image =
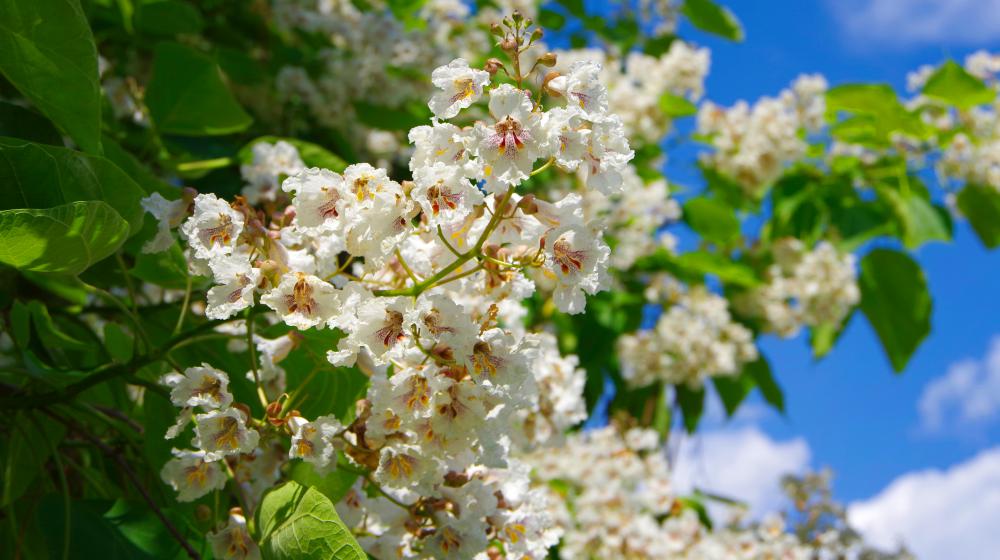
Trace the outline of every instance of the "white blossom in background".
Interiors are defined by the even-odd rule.
[[[215,558],[229,560],[260,560],[261,554],[257,545],[250,536],[246,520],[239,508],[235,508],[229,515],[227,524],[208,534],[207,538],[210,544]]]
[[[241,166],[240,171],[246,184],[241,191],[249,204],[257,204],[262,201],[274,201],[279,190],[282,178],[294,175],[306,168],[295,146],[285,141],[279,141],[273,144],[266,142],[258,142],[252,146],[252,161]]]
[[[631,386],[645,386],[658,381],[673,384],[685,384],[691,387],[700,387],[708,377],[738,374],[744,364],[757,360],[758,354],[751,331],[731,318],[727,300],[710,292],[703,287],[696,286],[685,292],[677,288],[667,288],[673,293],[664,304],[665,308],[653,328],[622,336],[618,341],[618,353],[624,378]]]
[[[784,337],[795,336],[803,326],[814,327],[825,326],[837,328],[860,300],[860,291],[857,284],[857,274],[854,254],[841,254],[828,242],[820,242],[811,250],[807,250],[801,241],[789,237],[774,244],[774,263],[767,269],[767,283],[752,290],[737,300],[737,305],[749,313],[764,319],[767,329]]]
[[[824,123],[826,81],[820,76],[800,76],[789,90],[783,91],[778,99],[765,97],[751,105],[742,100],[727,110],[708,101],[701,104],[697,118],[698,133],[709,138],[714,151],[703,155],[703,162],[736,181],[750,196],[758,196],[783,173],[787,165],[805,156],[807,145],[799,131],[817,131]]]

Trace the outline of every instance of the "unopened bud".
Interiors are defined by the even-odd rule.
[[[532,33],[530,38],[530,42],[534,42],[539,40],[543,38],[544,34],[543,29],[539,28],[535,28]]]
[[[499,44],[500,48],[505,51],[510,52],[515,51],[518,47],[518,43],[516,39],[512,37],[507,37]]]
[[[547,52],[538,58],[538,64],[548,67],[553,67],[557,62],[557,55],[552,52]]]
[[[496,74],[504,65],[499,59],[495,58],[489,58],[484,65],[484,70],[488,72],[492,76]]]
[[[493,22],[490,26],[490,33],[495,36],[499,37],[503,37],[505,35],[505,31],[501,25]]]
[[[521,22],[523,19],[523,17],[519,10],[515,9],[512,13],[510,17],[515,22]]]
[[[279,402],[273,402],[268,405],[266,409],[266,413],[269,418],[277,418],[281,414],[282,408],[282,404]]]
[[[539,209],[537,203],[533,194],[527,194],[518,202],[518,207],[525,215],[532,215],[537,213]]]

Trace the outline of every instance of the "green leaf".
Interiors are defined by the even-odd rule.
[[[920,139],[926,135],[926,128],[918,115],[908,110],[900,103],[894,90],[887,84],[845,84],[828,89],[826,96],[827,110],[828,114],[834,116],[841,112],[845,112],[855,116],[854,120],[849,119],[834,125],[831,131],[836,138],[870,145],[889,146],[891,133],[898,131]]]
[[[27,303],[35,329],[47,349],[60,349],[83,350],[88,348],[87,344],[73,337],[56,325],[46,307],[39,300],[32,300]]]
[[[260,543],[264,557],[271,559],[309,559],[366,560],[367,556],[359,546],[349,530],[340,519],[331,501],[319,491],[313,488],[307,488],[292,480],[267,492],[264,496],[258,512],[257,526],[261,536]]]
[[[543,8],[539,11],[538,20],[539,25],[544,28],[550,30],[559,30],[565,25],[566,17],[555,11]]]
[[[754,380],[764,399],[768,403],[779,412],[784,413],[784,399],[783,392],[780,386],[774,378],[768,361],[762,353],[756,361],[747,364],[744,368],[744,372],[748,373]]]
[[[237,157],[242,164],[250,164],[253,160],[253,146],[262,142],[273,144],[279,141],[284,141],[295,146],[307,167],[318,167],[338,172],[342,172],[347,167],[347,163],[343,159],[324,148],[316,144],[298,139],[272,136],[263,136],[253,140],[240,149]]]
[[[116,211],[129,225],[129,236],[139,230],[143,220],[143,211],[139,203],[145,192],[135,182],[112,162],[102,157],[85,154],[69,149],[33,143],[13,138],[0,138],[0,201],[0,210],[28,208],[49,208],[77,201],[103,201]]]
[[[119,325],[108,321],[103,328],[105,346],[109,354],[114,361],[120,363],[127,363],[132,359],[134,350],[133,338]]]
[[[676,400],[682,413],[685,429],[690,433],[694,433],[700,420],[704,410],[705,389],[702,386],[694,390],[686,385],[675,385],[676,393]]]
[[[738,238],[740,234],[740,223],[734,210],[723,202],[718,200],[704,197],[698,197],[688,200],[683,206],[683,220],[706,240],[724,246]]]
[[[902,240],[906,248],[914,249],[928,242],[935,241],[949,241],[952,236],[951,220],[946,210],[931,203],[925,196],[913,190],[900,191],[893,188],[877,188],[878,193],[886,199],[899,225]]]
[[[63,426],[40,414],[24,413],[8,417],[4,424],[4,437],[0,437],[0,458],[3,462],[2,478],[0,482],[0,507],[4,507],[20,497],[28,488],[47,462],[53,447],[62,438],[65,431]],[[48,446],[46,439],[53,444]]]
[[[58,131],[51,122],[41,115],[27,108],[5,102],[0,102],[0,136],[4,136],[20,138],[34,142],[59,146],[63,145],[62,137]]]
[[[130,269],[130,274],[146,282],[167,288],[176,289],[185,289],[187,284],[188,272],[187,262],[178,243],[174,242],[168,250],[155,253],[140,253],[136,256],[134,268]]]
[[[331,472],[324,475],[317,473],[313,465],[304,461],[296,461],[290,469],[290,479],[306,487],[314,488],[320,491],[333,503],[339,502],[348,492],[358,478],[358,474],[342,469],[335,469]]]
[[[942,101],[960,109],[967,109],[974,106],[992,103],[996,96],[996,92],[985,84],[981,80],[967,72],[963,67],[952,60],[948,60],[936,71],[929,77],[922,91],[924,95]]]
[[[376,105],[367,102],[360,101],[353,103],[357,116],[361,123],[372,128],[391,131],[396,130],[408,130],[414,127],[429,123],[430,112],[425,106],[402,109]]]
[[[203,29],[204,23],[200,14],[196,8],[188,3],[177,0],[146,0],[138,3],[134,18],[135,28],[139,31],[147,34],[164,37],[170,37],[180,34],[197,34]]]
[[[697,106],[686,98],[682,96],[675,95],[669,92],[665,92],[659,99],[659,106],[664,115],[671,118],[678,118],[697,114]]]
[[[680,12],[695,26],[704,31],[718,35],[733,41],[742,41],[744,37],[742,26],[738,20],[729,9],[719,5],[712,0],[685,0]]]
[[[243,109],[231,93],[223,80],[221,72],[214,60],[190,47],[175,43],[162,43],[156,47],[153,66],[153,74],[147,90],[145,100],[157,130],[162,133],[186,136],[205,136],[229,134],[244,130],[251,125],[252,119]]]
[[[688,271],[716,276],[725,283],[743,286],[756,286],[759,281],[751,268],[743,263],[735,261],[723,255],[702,251],[695,251],[682,254],[676,258],[677,265]]]
[[[136,560],[177,558],[180,553],[180,546],[153,512],[144,504],[119,500],[115,502],[104,500],[75,500],[70,502],[69,515],[70,559],[84,559],[98,557],[104,560]],[[37,518],[46,539],[51,558],[62,558],[67,513],[62,497],[58,495],[45,496],[38,507]],[[177,526],[184,526],[172,511],[166,509],[164,513]]]
[[[67,133],[80,147],[89,152],[101,154],[101,92],[99,81],[96,49],[90,27],[78,0],[0,0],[0,72],[44,114]]]
[[[862,296],[861,308],[876,332],[895,371],[901,372],[917,348],[930,331],[930,321],[932,301],[923,272],[918,264],[904,253],[887,249],[874,249],[862,259],[859,282]]]
[[[25,209],[0,211],[0,262],[22,270],[78,274],[96,262],[112,254],[128,237],[128,224],[108,205],[98,200],[72,203],[45,210]]]
[[[989,186],[969,184],[958,194],[957,199],[958,208],[967,219],[983,244],[989,248],[995,248],[1000,245],[1000,192]]]
[[[716,376],[712,377],[712,381],[723,405],[728,417],[731,417],[756,384],[753,376],[747,370],[747,366],[737,376]]]

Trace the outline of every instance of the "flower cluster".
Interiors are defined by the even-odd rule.
[[[840,254],[830,243],[820,242],[811,251],[807,250],[802,242],[793,238],[786,238],[775,243],[772,248],[774,261],[767,271],[767,283],[750,291],[737,300],[737,306],[743,312],[763,319],[767,329],[784,337],[795,336],[803,326],[816,327],[823,325],[838,327],[851,310],[861,299],[856,277],[855,260],[853,254]]]
[[[664,284],[666,308],[652,329],[624,335],[618,339],[618,352],[622,375],[631,386],[643,386],[659,382],[700,387],[708,376],[737,375],[744,364],[755,360],[758,356],[752,332],[731,318],[727,300],[710,292],[702,286],[696,286],[687,291],[668,278]]]
[[[737,526],[709,533],[693,509],[684,505],[671,483],[669,464],[655,431],[633,428],[622,432],[613,426],[571,435],[564,447],[530,455],[527,459],[534,469],[539,492],[565,493],[564,498],[572,507],[553,513],[564,535],[559,552],[561,558],[622,558],[633,559],[676,558],[696,560],[710,558],[742,559],[777,558],[806,560],[813,557],[812,550],[786,531],[781,516],[774,515],[758,527],[748,529]]]
[[[807,145],[799,132],[817,130],[822,126],[825,106],[826,81],[820,76],[800,76],[790,90],[786,90],[777,98],[762,98],[752,106],[742,100],[728,110],[709,102],[701,104],[698,115],[698,133],[709,138],[714,152],[704,155],[703,162],[736,181],[748,194],[755,195],[779,177],[788,164],[799,159],[805,154]]]
[[[695,48],[680,40],[675,40],[667,52],[658,57],[638,52],[631,52],[621,60],[617,60],[604,51],[597,49],[579,49],[559,52],[560,68],[565,70],[579,61],[588,61],[598,63],[602,65],[601,81],[607,84],[609,95],[608,102],[611,111],[621,117],[629,138],[641,143],[656,143],[669,131],[670,119],[662,112],[660,100],[665,94],[697,100],[703,95],[705,78],[709,69],[710,58],[709,51],[704,48]]]
[[[304,460],[321,474],[340,468],[367,473],[339,507],[370,552],[380,557],[474,557],[499,540],[509,558],[543,557],[559,536],[548,520],[544,500],[529,493],[527,470],[510,456],[513,451],[559,443],[564,431],[586,418],[582,394],[585,376],[574,356],[562,357],[552,334],[527,332],[521,323],[521,300],[541,289],[562,312],[584,311],[587,296],[609,287],[609,249],[603,238],[602,222],[585,212],[584,196],[571,192],[550,203],[538,195],[514,192],[533,176],[552,166],[575,175],[582,190],[628,199],[623,187],[641,184],[627,165],[632,156],[620,117],[610,113],[600,65],[582,60],[563,75],[549,76],[538,96],[523,88],[520,59],[536,37],[522,16],[506,19],[501,47],[511,53],[513,66],[503,70],[515,83],[496,83],[499,60],[481,71],[459,58],[432,71],[431,123],[410,130],[412,178],[398,183],[386,170],[360,162],[339,171],[305,167],[293,145],[258,143],[242,172],[247,186],[232,204],[209,193],[171,202],[152,196],[146,204],[160,220],[165,236],[178,224],[191,271],[215,280],[207,294],[206,317],[221,321],[247,310],[245,327],[259,361],[245,377],[255,383],[266,418],[253,418],[248,405],[234,402],[227,374],[206,365],[167,376],[175,404],[183,409],[174,436],[193,415],[195,451],[181,451],[162,473],[183,499],[194,499],[224,484],[228,470],[247,488],[248,508],[276,481],[282,462]],[[308,419],[288,406],[283,360],[300,341],[299,329],[337,329],[343,334],[325,356],[334,367],[357,366],[371,378],[353,420],[346,424],[331,415]],[[258,315],[294,330],[276,338],[265,338],[251,331]]]

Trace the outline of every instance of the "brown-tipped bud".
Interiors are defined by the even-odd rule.
[[[490,33],[495,36],[499,37],[503,37],[505,35],[505,31],[501,25],[497,23],[492,23],[490,26]]]
[[[533,194],[527,194],[518,202],[518,207],[525,215],[532,215],[538,212],[539,208]]]
[[[543,38],[544,34],[543,29],[539,28],[535,28],[532,33],[530,38],[530,42],[535,42]]]
[[[500,42],[499,47],[503,50],[507,52],[512,52],[518,49],[518,41],[513,37],[507,37],[502,41]]]
[[[513,22],[519,22],[523,21],[523,16],[520,12],[519,10],[515,9],[510,16]]]
[[[200,522],[206,522],[211,520],[212,516],[212,511],[210,507],[204,504],[200,504],[196,507],[195,514],[196,519]]]
[[[266,409],[266,415],[270,418],[278,418],[282,411],[282,404],[279,402],[273,402],[269,403]]]
[[[538,60],[538,64],[544,66],[548,67],[552,67],[556,65],[558,59],[556,54],[552,52],[547,52],[540,56]]]
[[[484,70],[488,72],[492,76],[496,74],[500,69],[504,67],[503,62],[496,58],[489,58],[484,65]]]

